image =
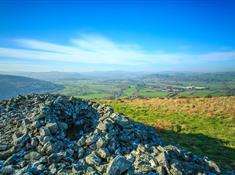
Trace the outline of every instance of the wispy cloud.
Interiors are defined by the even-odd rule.
[[[114,42],[104,37],[91,35],[93,36],[84,36],[78,39],[72,39],[70,45],[63,45],[41,41],[30,39],[18,39],[14,40],[17,45],[22,48],[0,48],[0,56],[9,57],[21,58],[28,59],[49,60],[58,61],[73,62],[77,62],[93,64],[110,64],[131,65],[142,64],[149,61],[153,55],[144,51],[140,49],[136,49],[136,45],[126,44],[122,44]]]
[[[217,51],[205,53],[192,54],[180,52],[174,53],[167,53],[159,50],[153,51],[144,50],[137,44],[119,43],[105,37],[97,35],[83,35],[82,37],[73,39],[70,40],[70,44],[66,45],[48,42],[32,39],[14,39],[13,41],[17,48],[15,47],[8,48],[4,47],[0,47],[0,57],[24,59],[35,60],[39,60],[76,63],[95,64],[125,65],[137,66],[145,65],[160,64],[175,65],[185,63],[192,63],[199,62],[201,63],[211,61],[235,60],[235,51]]]

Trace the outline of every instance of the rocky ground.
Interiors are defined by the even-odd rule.
[[[129,120],[126,116],[113,112],[112,108],[92,102],[82,100],[64,96],[43,94],[45,95],[36,95],[22,96],[6,101],[0,101],[0,174],[14,174],[19,175],[23,174],[27,175],[36,174],[82,174],[97,175],[101,174],[114,175],[127,174],[125,175],[137,174],[160,175],[169,174],[232,174],[232,172],[225,172],[219,168],[217,164],[204,158],[196,156],[172,145],[168,145],[162,142],[155,130],[155,129]]]

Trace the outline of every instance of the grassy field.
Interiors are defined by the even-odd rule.
[[[65,94],[63,95],[73,96],[86,99],[98,99],[112,96],[113,94],[117,89],[118,88],[112,85],[101,84],[93,81],[85,80],[67,80],[65,81],[58,81],[66,87],[64,89],[57,92],[58,93]]]
[[[127,98],[131,96],[136,96],[145,98],[168,97],[172,94],[177,97],[185,96],[189,97],[193,97],[197,96],[199,97],[214,96],[222,96],[229,95],[230,91],[234,96],[235,91],[233,87],[232,89],[233,84],[226,88],[221,84],[215,83],[211,85],[205,86],[209,89],[198,90],[194,89],[190,90],[186,90],[181,92],[171,92],[163,91],[164,88],[168,87],[175,88],[179,88],[184,86],[170,85],[164,85],[164,84],[159,87],[157,86],[151,85],[151,82],[145,83],[137,81],[132,82],[131,80],[119,81],[110,80],[108,83],[104,80],[64,80],[56,83],[61,83],[65,88],[57,92],[66,95],[74,96],[87,99],[101,99],[114,97],[117,98]],[[197,85],[196,81],[195,84]]]
[[[225,73],[203,74],[177,73],[179,74],[161,74],[144,76],[130,77],[129,78],[124,75],[114,78],[104,78],[100,77],[83,79],[64,79],[58,80],[54,83],[58,83],[64,86],[64,89],[57,92],[65,95],[69,95],[83,98],[88,99],[109,99],[126,98],[139,97],[143,98],[170,97],[179,97],[184,96],[191,97],[200,96],[198,97],[215,96],[235,96],[235,73]]]
[[[149,89],[145,88],[147,89],[143,89],[139,91],[139,95],[143,97],[151,98],[160,97],[166,97],[168,94],[168,92],[164,92],[159,90]]]
[[[161,136],[165,141],[178,144],[189,151],[199,155],[206,156],[222,164],[226,167],[230,167],[235,168],[235,97],[214,97],[210,98],[176,98],[166,99],[168,98],[161,99],[157,98],[145,99],[139,99],[129,100],[125,99],[113,100],[100,100],[97,102],[111,105],[115,110],[115,111],[123,113],[135,121],[147,124],[156,127],[161,134]]]

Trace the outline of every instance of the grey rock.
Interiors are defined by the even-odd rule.
[[[44,136],[46,137],[42,137],[41,143],[44,144],[48,142],[50,142],[54,139],[53,138],[52,136]]]
[[[46,136],[50,136],[51,134],[49,128],[45,127],[41,128],[40,129],[40,134],[42,137]]]
[[[140,154],[144,152],[145,152],[145,147],[141,144],[139,144],[137,148],[137,152]]]
[[[56,105],[60,105],[63,101],[63,97],[62,96],[58,96],[54,101],[53,104]]]
[[[55,174],[56,174],[58,169],[57,168],[56,164],[54,163],[50,165],[49,168],[50,173]]]
[[[4,165],[4,166],[8,165],[13,164],[15,163],[17,159],[17,155],[15,154],[11,155],[10,157],[7,157],[9,158],[5,160]]]
[[[46,166],[43,164],[39,164],[37,167],[38,170],[42,172],[43,171],[45,170]]]
[[[48,157],[46,156],[44,156],[39,159],[39,163],[47,163],[48,161]]]
[[[213,161],[207,161],[210,168],[212,169],[217,173],[221,173],[221,171],[217,164]]]
[[[80,175],[85,174],[79,169],[75,167],[77,166],[73,166],[72,169],[72,174]]]
[[[180,168],[174,163],[172,164],[171,164],[170,168],[171,166],[170,171],[170,172],[175,175],[181,175],[186,174],[182,172],[181,169],[182,168]]]
[[[15,151],[13,146],[12,148],[5,151],[1,151],[0,154],[0,159],[3,160],[8,159],[6,158],[10,157]]]
[[[116,157],[115,157],[109,165],[109,167],[107,169],[107,175],[120,175],[129,169],[131,166],[130,162],[126,160],[127,159],[123,156],[118,156]]]
[[[23,119],[22,122],[22,127],[27,127],[28,125],[29,123],[30,125],[30,121],[27,117],[26,119]]]
[[[29,137],[27,134],[23,134],[23,135],[20,133],[14,133],[12,137],[14,145],[21,146],[22,146],[28,141]]]
[[[95,169],[94,168],[89,166],[87,169],[86,174],[89,175],[99,175],[99,173],[95,171]]]
[[[0,172],[1,173],[3,174],[1,175],[13,175],[15,172],[15,168],[14,170],[13,165],[10,165],[3,167],[1,171]]]
[[[165,168],[169,168],[169,162],[168,164],[167,154],[164,152],[160,153],[156,158],[156,161],[162,166],[167,167]]]
[[[113,152],[117,151],[117,144],[113,141],[109,143],[107,147],[110,153],[115,153]]]
[[[118,122],[116,123],[123,127],[127,126],[129,124],[129,120],[124,116],[119,115],[121,114],[113,113],[110,117],[115,119],[115,122]]]
[[[46,117],[45,114],[41,113],[40,114],[36,114],[32,113],[32,115],[36,121],[37,120],[44,119]]]
[[[31,140],[31,145],[35,147],[38,146],[39,142],[37,138],[35,137],[34,136]]]
[[[4,151],[8,149],[8,145],[6,144],[0,144],[0,151]]]
[[[113,123],[112,125],[113,121],[111,120],[106,119],[105,121],[99,123],[97,127],[97,129],[101,130],[102,131],[107,131],[108,129],[112,129],[113,127]]]
[[[127,155],[126,154],[126,158],[129,162],[133,163],[135,160],[135,156],[131,153]]]
[[[86,139],[83,137],[81,137],[77,142],[77,146],[84,146],[85,144]]]
[[[36,160],[40,159],[41,155],[37,152],[33,151],[31,152],[30,152],[24,156],[25,159],[30,160]]]
[[[22,169],[18,170],[15,171],[15,175],[22,175],[29,174],[29,172],[27,172],[28,168],[28,166],[24,167]]]
[[[45,144],[44,145],[42,148],[41,152],[43,153],[50,154],[54,152],[55,151],[54,148],[53,144],[49,142],[48,142]]]
[[[96,169],[100,174],[105,174],[106,170],[108,166],[107,164],[102,164],[104,165],[97,166]]]
[[[97,135],[92,135],[92,136],[87,138],[85,142],[87,145],[90,145],[96,142],[99,138],[99,136]]]
[[[39,128],[41,127],[41,125],[39,121],[37,120],[32,123],[32,127]]]
[[[70,148],[68,148],[67,150],[66,148],[66,153],[68,153],[68,155],[73,156],[74,152],[74,150]]]
[[[102,161],[100,157],[98,156],[96,152],[92,152],[92,153],[85,158],[85,159],[88,164],[94,165],[98,166],[96,165],[100,165],[101,161]]]
[[[58,125],[59,129],[64,131],[65,130],[69,129],[68,128],[68,124],[64,122],[59,122]]]
[[[156,168],[157,164],[155,160],[154,159],[150,159],[149,164],[150,162],[151,167]]]
[[[95,143],[94,143],[90,145],[89,144],[89,148],[92,150],[96,150],[97,148]]]
[[[4,161],[2,160],[0,160],[0,170],[1,170],[4,164]]]
[[[47,127],[52,135],[53,134],[57,133],[58,129],[59,129],[57,123],[47,123],[46,125],[46,129]]]
[[[106,146],[108,142],[105,138],[100,137],[96,143],[97,150],[98,149]]]
[[[48,157],[48,161],[51,165],[51,163],[58,163],[60,160],[61,162],[61,160],[65,155],[62,153],[53,153]]]
[[[157,171],[159,175],[166,175],[167,173],[167,172],[163,166],[158,166],[160,167],[157,167],[156,171]]]
[[[110,154],[107,148],[100,148],[97,152],[100,156],[101,158],[106,159],[107,159],[107,158]]]
[[[85,152],[85,149],[83,147],[79,147],[77,150],[77,157],[78,159],[82,158]]]

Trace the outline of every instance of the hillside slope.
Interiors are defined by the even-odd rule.
[[[173,145],[166,144],[162,141],[154,128],[138,123],[132,121],[122,114],[116,113],[110,107],[96,103],[70,97],[54,95],[39,95],[36,94],[28,96],[19,96],[10,100],[0,101],[0,174],[84,174],[89,175],[94,174],[99,175],[103,174],[110,175],[130,175],[187,174],[217,174],[221,173],[230,174],[222,168],[217,166],[215,162],[209,160],[205,157],[199,157],[183,150]]]
[[[0,99],[6,99],[17,96],[18,95],[24,95],[34,93],[38,93],[53,92],[58,90],[62,88],[62,86],[60,85],[54,84],[50,82],[34,79],[20,76],[4,75],[0,75]]]
[[[186,149],[200,155],[206,156],[221,163],[225,166],[233,167],[235,170],[235,102],[235,97],[227,97],[197,98],[187,97],[189,98],[166,98],[138,99],[130,100],[126,99],[116,100],[108,100],[98,101],[98,102],[110,105],[117,111],[123,113],[133,120],[139,122],[144,123],[157,128],[164,140],[170,142],[177,143]]]

